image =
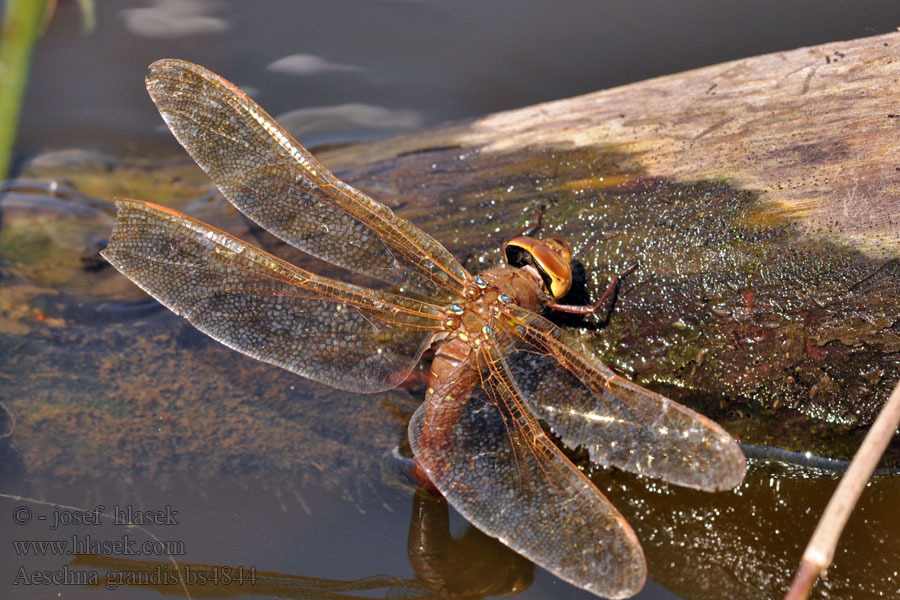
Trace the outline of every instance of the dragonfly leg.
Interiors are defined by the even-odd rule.
[[[414,479],[426,490],[433,495],[439,497],[442,495],[431,481],[424,469],[420,465],[418,460],[414,458],[413,475]]]
[[[395,446],[392,450],[388,458],[391,466],[398,474],[409,482],[414,483],[435,497],[442,497],[442,495],[433,484],[427,474],[416,459],[405,456],[402,453],[399,446]]]
[[[545,305],[556,311],[573,314],[584,315],[594,314],[616,291],[619,283],[622,278],[637,267],[637,263],[634,263],[615,275],[614,275],[605,291],[595,303],[587,305],[575,305],[565,304],[554,301],[549,302]]]

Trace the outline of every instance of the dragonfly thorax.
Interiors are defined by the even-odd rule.
[[[444,311],[444,327],[450,337],[458,337],[476,348],[484,340],[485,330],[493,319],[499,315],[504,305],[512,304],[535,311],[546,299],[541,277],[533,267],[518,268],[506,266],[487,270],[469,282],[462,297],[456,302],[446,307]]]
[[[472,352],[491,343],[492,324],[506,305],[515,305],[531,310],[537,310],[546,298],[540,274],[532,267],[515,267],[505,266],[487,270],[469,282],[462,298],[445,308],[443,320],[445,331],[432,363],[429,387],[429,394],[462,363],[466,361]]]
[[[520,267],[505,266],[493,268],[481,273],[481,277],[488,283],[488,289],[493,291],[493,296],[489,298],[490,294],[485,294],[487,300],[493,300],[500,303],[511,303],[530,310],[537,310],[546,300],[546,294],[542,278],[537,269],[530,265]]]

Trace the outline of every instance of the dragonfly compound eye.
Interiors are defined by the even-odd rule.
[[[509,265],[517,267],[532,266],[537,269],[547,290],[556,299],[562,298],[570,289],[572,281],[571,258],[571,252],[566,242],[559,238],[550,238],[546,240],[538,240],[534,238],[519,236],[506,243],[506,258]]]

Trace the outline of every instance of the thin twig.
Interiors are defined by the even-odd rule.
[[[829,502],[803,555],[802,561],[790,588],[785,596],[785,600],[801,600],[806,598],[816,580],[831,565],[838,540],[861,493],[900,423],[900,382],[898,382],[857,452]]]

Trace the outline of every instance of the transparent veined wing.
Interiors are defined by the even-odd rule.
[[[717,424],[700,414],[661,395],[648,390],[617,375],[593,356],[579,341],[541,316],[516,307],[508,307],[494,331],[494,342],[501,350],[503,368],[519,390],[526,405],[539,419],[543,419],[568,447],[585,446],[593,462],[660,479],[683,486],[710,491],[730,489],[742,482],[746,469],[746,459],[734,439]]]
[[[336,178],[249,97],[224,79],[202,67],[186,61],[167,59],[152,63],[146,81],[148,91],[175,137],[235,206],[263,228],[301,250],[339,266],[396,285],[407,291],[432,299],[449,299],[458,295],[469,275],[440,243],[381,204]]]
[[[228,234],[171,209],[139,201],[122,199],[117,202],[118,214],[113,233],[103,256],[114,266],[160,302],[215,339],[247,355],[332,386],[353,391],[372,392],[391,388],[406,378],[432,340],[433,333],[441,328],[439,308],[417,300],[363,288],[312,274],[259,250]]]
[[[432,482],[456,510],[478,528],[563,579],[602,596],[611,598],[630,597],[641,589],[646,578],[646,564],[639,542],[627,521],[586,477],[571,463],[542,430],[537,420],[531,415],[501,365],[494,349],[481,347],[477,365],[465,363],[428,397],[415,413],[409,425],[409,439],[417,460]]]

